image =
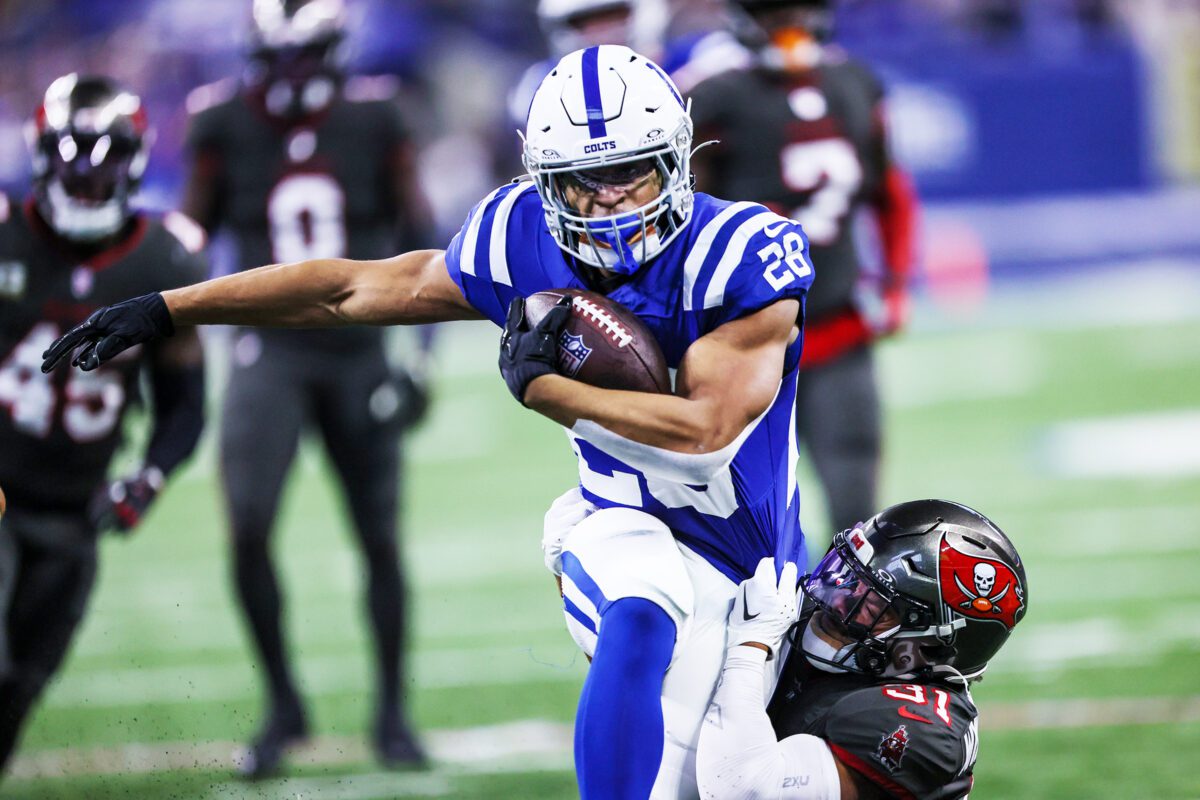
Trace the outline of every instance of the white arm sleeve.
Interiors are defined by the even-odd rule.
[[[826,742],[818,737],[801,734],[778,741],[765,710],[763,668],[767,654],[758,648],[739,646],[729,649],[720,683],[703,724],[697,752],[697,777],[703,800],[840,800],[840,778],[835,760]]]

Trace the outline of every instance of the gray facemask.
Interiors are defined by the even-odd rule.
[[[801,641],[801,647],[806,656],[813,656],[817,658],[808,658],[809,663],[816,668],[825,672],[836,673],[849,672],[853,670],[836,666],[830,663],[826,663],[817,659],[825,659],[830,662],[842,663],[851,668],[855,667],[855,656],[845,657],[854,645],[849,644],[837,649],[823,639],[812,629],[811,619],[806,626]]]

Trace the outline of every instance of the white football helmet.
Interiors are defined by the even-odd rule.
[[[540,0],[537,11],[540,25],[556,58],[576,50],[600,44],[621,44],[629,46],[640,52],[648,52],[659,47],[668,21],[669,13],[665,0]],[[581,28],[580,22],[609,13],[623,11],[627,14],[625,21],[619,21],[603,30],[590,35]]]
[[[524,164],[539,191],[550,231],[560,246],[585,264],[628,275],[661,252],[686,227],[693,213],[693,195],[690,162],[693,128],[688,106],[669,77],[654,63],[624,46],[604,45],[574,52],[564,57],[540,85],[531,104],[524,141]],[[585,217],[567,202],[565,180],[587,184],[586,171],[645,160],[651,161],[661,177],[661,189],[656,198],[634,210],[601,217]]]
[[[254,0],[252,10],[253,34],[259,47],[271,49],[308,46],[318,42],[340,39],[344,34],[346,15],[343,0],[264,0]]]

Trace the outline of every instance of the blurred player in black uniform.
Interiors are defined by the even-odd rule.
[[[721,683],[707,714],[696,761],[704,798],[769,797],[793,800],[880,798],[956,800],[970,793],[978,747],[978,714],[967,686],[979,677],[1027,611],[1028,588],[1022,562],[1011,541],[991,521],[967,507],[945,501],[925,500],[893,505],[864,524],[838,534],[822,562],[800,582],[805,602],[768,716],[764,706],[764,665],[779,648],[796,615],[796,590],[790,569],[777,584],[773,561],[766,558],[755,577],[745,582],[730,614],[729,647]]]
[[[844,530],[874,513],[882,431],[871,344],[876,338],[896,332],[906,322],[917,203],[908,177],[889,159],[880,83],[866,66],[823,44],[831,23],[830,0],[737,0],[759,59],[751,69],[730,71],[699,84],[691,93],[697,141],[719,140],[718,144],[699,149],[692,161],[699,189],[724,197],[759,202],[803,224],[817,274],[805,306],[805,341],[797,403],[797,424],[823,487],[833,531]],[[878,227],[883,274],[868,275],[855,243],[853,220],[863,206],[873,211]]]
[[[268,546],[282,487],[294,457],[301,431],[311,424],[318,430],[341,481],[368,572],[366,597],[377,656],[377,704],[373,740],[379,757],[389,765],[418,765],[425,757],[410,731],[404,704],[405,587],[396,546],[401,432],[421,414],[424,393],[416,380],[389,367],[380,328],[351,327],[333,330],[259,330],[238,332],[233,343],[233,364],[222,419],[220,464],[231,529],[235,585],[269,683],[269,715],[238,769],[251,778],[274,772],[286,748],[308,736],[306,716],[289,664],[281,622],[281,597]],[[199,88],[188,101],[194,115],[189,136],[191,167],[184,208],[209,231],[226,227],[236,241],[239,264],[250,265],[320,257],[382,258],[414,246],[429,226],[416,181],[411,149],[390,79],[345,78],[339,65],[344,42],[344,12],[340,0],[268,0],[254,3],[253,49],[244,80]]]
[[[36,362],[49,343],[99,308],[130,292],[184,286],[205,276],[202,229],[178,213],[160,219],[130,209],[129,200],[147,164],[150,136],[140,99],[111,80],[70,74],[52,83],[30,127],[35,186],[27,202],[12,204],[0,194],[0,483],[8,494],[9,509],[0,528],[0,769],[13,752],[25,717],[63,658],[84,611],[95,578],[97,535],[106,529],[128,532],[137,526],[169,473],[193,452],[203,426],[204,373],[202,348],[194,330],[180,338],[129,351],[92,375],[66,370],[42,375]],[[141,467],[117,481],[107,481],[108,466],[121,441],[124,413],[139,396],[139,374],[147,366],[152,390],[153,427]]]

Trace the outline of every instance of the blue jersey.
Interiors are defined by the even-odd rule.
[[[707,485],[689,485],[640,472],[583,438],[568,433],[578,460],[582,492],[597,507],[635,507],[663,520],[680,540],[737,583],[753,574],[758,561],[767,556],[795,561],[803,568],[804,553],[796,481],[795,394],[802,339],[788,346],[777,394],[766,412],[741,434],[733,461]],[[788,297],[803,301],[814,276],[806,240],[798,224],[752,202],[730,203],[697,193],[692,221],[662,253],[607,295],[632,310],[654,334],[670,367],[676,368],[692,343],[721,326]],[[502,186],[477,205],[445,253],[449,272],[469,302],[497,325],[502,325],[511,299],[557,288],[588,288],[571,258],[559,247],[548,231],[540,198],[530,181]]]

